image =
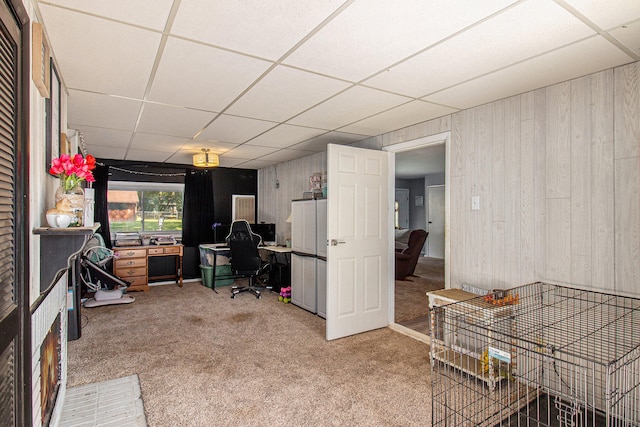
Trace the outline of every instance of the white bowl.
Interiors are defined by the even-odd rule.
[[[69,226],[71,221],[71,216],[64,214],[47,214],[46,219],[50,227],[55,228],[65,228]]]

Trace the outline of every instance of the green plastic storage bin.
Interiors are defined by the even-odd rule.
[[[227,279],[218,279],[218,277],[223,276],[231,276],[231,265],[220,265],[216,267],[216,288],[220,286],[230,286],[233,282],[233,278]],[[213,281],[213,267],[206,265],[200,264],[200,273],[202,277],[202,284],[208,288],[210,288]]]
[[[205,287],[211,288],[212,287],[213,271],[213,267],[200,264],[202,283],[202,285],[207,286]]]
[[[226,286],[230,285],[234,283],[234,278],[221,279],[217,277],[224,276],[228,276],[232,274],[231,265],[217,265],[216,268],[216,287],[222,286]]]
[[[220,279],[217,277],[231,275],[231,265],[220,265],[215,268],[216,280],[216,287],[232,285],[235,279],[232,278]],[[204,265],[200,265],[202,280],[202,284],[210,289],[212,287],[213,277],[213,267]]]

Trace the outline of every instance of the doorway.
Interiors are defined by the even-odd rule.
[[[440,269],[439,273],[443,276],[440,286],[444,283],[444,287],[449,287],[449,258],[450,248],[448,228],[449,223],[450,165],[450,131],[436,135],[421,138],[390,146],[384,147],[383,150],[395,153],[397,158],[390,176],[402,175],[401,169],[405,167],[402,162],[402,158],[407,157],[412,162],[418,161],[421,166],[426,170],[430,162],[439,162],[441,169],[443,166],[444,185],[442,185],[444,200],[443,232],[444,236],[443,259],[438,259],[426,257],[421,257],[418,261],[427,261],[425,268],[433,272],[430,262],[441,263],[435,267]],[[389,285],[390,289],[390,318],[394,320],[390,324],[391,328],[425,342],[429,343],[428,330],[424,328],[428,321],[428,299],[420,287],[419,280],[398,282],[400,287],[396,290],[396,283],[392,278]],[[400,316],[406,316],[403,311],[404,289],[405,283],[413,286],[421,296],[418,307],[412,307],[420,311],[422,319],[414,325],[410,322],[399,322],[400,317],[396,317],[396,310]],[[428,211],[428,206],[425,206],[423,216],[426,227]],[[422,188],[426,191],[429,186],[436,183],[425,182]],[[431,150],[440,152],[440,157],[428,154]],[[428,202],[428,194],[422,200],[419,195],[417,200]],[[424,176],[430,172],[424,170],[420,173]],[[419,161],[421,154],[428,156]],[[396,291],[398,291],[398,300],[396,303]],[[396,194],[393,190],[390,194]]]

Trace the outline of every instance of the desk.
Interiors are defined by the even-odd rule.
[[[257,249],[269,252],[268,253],[269,261],[272,267],[277,265],[280,269],[281,266],[290,264],[290,255],[292,251],[291,247],[273,246],[261,246]],[[216,277],[215,270],[215,266],[217,266],[217,254],[229,252],[230,248],[224,243],[220,243],[216,244],[202,244],[198,247],[210,250],[213,254],[213,259],[211,263],[214,267],[214,273],[212,279],[212,290],[217,293],[215,286]],[[235,275],[223,275],[219,278],[235,278]],[[286,263],[282,263],[280,257],[286,261]]]
[[[150,279],[164,279],[175,278],[177,283],[181,288],[183,284],[183,244],[175,244],[173,245],[158,245],[140,246],[114,247],[115,258],[114,265],[114,274],[119,277],[131,283],[127,291],[145,291],[149,289],[148,283]],[[148,276],[148,257],[173,256],[176,258],[175,265],[175,274],[166,276]]]
[[[290,285],[291,281],[291,272],[290,268],[291,262],[291,255],[292,251],[291,247],[275,246],[266,246],[258,248],[267,253],[268,259],[270,265],[269,283],[272,288],[272,290],[277,291],[282,287]]]

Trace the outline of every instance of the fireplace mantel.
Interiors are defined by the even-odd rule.
[[[93,227],[48,228],[50,227],[34,228],[33,234],[41,236],[40,241],[40,293],[47,293],[50,288],[53,287],[63,273],[70,267],[73,260],[82,250],[85,244],[98,229],[101,224],[95,223]]]

